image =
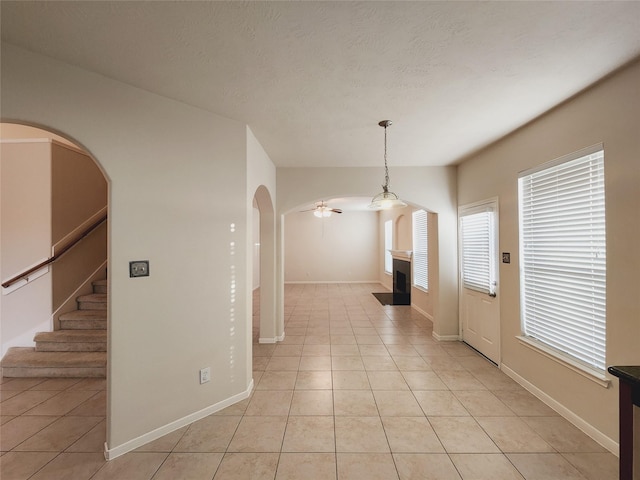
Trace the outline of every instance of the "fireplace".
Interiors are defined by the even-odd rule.
[[[372,294],[384,305],[411,305],[411,251],[405,251],[391,250],[392,258],[393,292],[375,293]]]
[[[411,263],[406,260],[398,258],[393,258],[393,305],[411,305],[411,285],[410,281],[411,277]]]

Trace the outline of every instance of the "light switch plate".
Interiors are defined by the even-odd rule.
[[[143,261],[133,261],[129,262],[129,269],[130,277],[138,277],[149,276],[149,263],[148,259]]]
[[[210,367],[206,367],[202,369],[200,369],[200,384],[203,384],[211,381],[211,371]]]

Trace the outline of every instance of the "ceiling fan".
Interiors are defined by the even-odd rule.
[[[333,213],[342,214],[342,209],[332,208],[327,205],[322,201],[318,203],[317,202],[314,208],[302,211],[302,212],[313,211],[315,216],[319,218],[328,217]]]

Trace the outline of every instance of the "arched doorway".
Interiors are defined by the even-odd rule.
[[[5,377],[28,376],[53,377],[106,377],[107,272],[107,237],[108,181],[101,168],[90,154],[76,143],[46,129],[14,123],[2,123],[0,133],[2,144],[1,183],[2,233],[0,271],[3,292],[0,300],[2,340],[3,373]],[[76,315],[72,313],[80,310],[80,296],[86,309],[99,308],[88,322],[86,318],[92,314]],[[62,351],[73,361],[64,367],[56,355]],[[47,361],[35,356],[46,351]],[[6,355],[10,350],[21,355]]]
[[[255,313],[259,321],[256,326],[257,332],[254,336],[258,343],[274,343],[283,339],[282,332],[278,332],[276,317],[276,288],[275,233],[275,217],[273,203],[270,194],[266,186],[262,185],[257,188],[254,197],[254,201],[259,219],[253,222],[254,228],[259,228],[259,235],[254,235],[253,249],[254,259],[259,265],[254,265],[254,274],[257,279],[258,294],[254,293],[254,302],[259,305],[259,309]]]

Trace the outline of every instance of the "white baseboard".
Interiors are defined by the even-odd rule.
[[[381,284],[380,280],[376,279],[377,280],[357,280],[335,281],[328,281],[330,280],[322,281],[286,281],[283,283],[292,285],[299,284],[348,284],[352,283],[357,284]]]
[[[423,315],[429,320],[433,323],[433,319],[432,315],[431,315],[422,309],[412,304],[411,307]]]
[[[499,366],[503,372],[540,400],[551,408],[598,443],[615,455],[619,457],[619,443],[606,435],[582,418],[537,387],[529,382],[503,363]]]
[[[282,335],[274,337],[261,337],[258,339],[258,343],[261,344],[275,344],[275,343],[283,341],[285,337],[285,333],[282,334]]]
[[[170,423],[138,437],[116,447],[109,449],[107,443],[104,444],[104,455],[106,460],[112,460],[150,442],[176,430],[221,410],[249,397],[253,387],[253,378],[245,391],[198,411]]]
[[[461,339],[459,335],[440,335],[438,334],[434,331],[431,335],[438,341],[460,341]]]

